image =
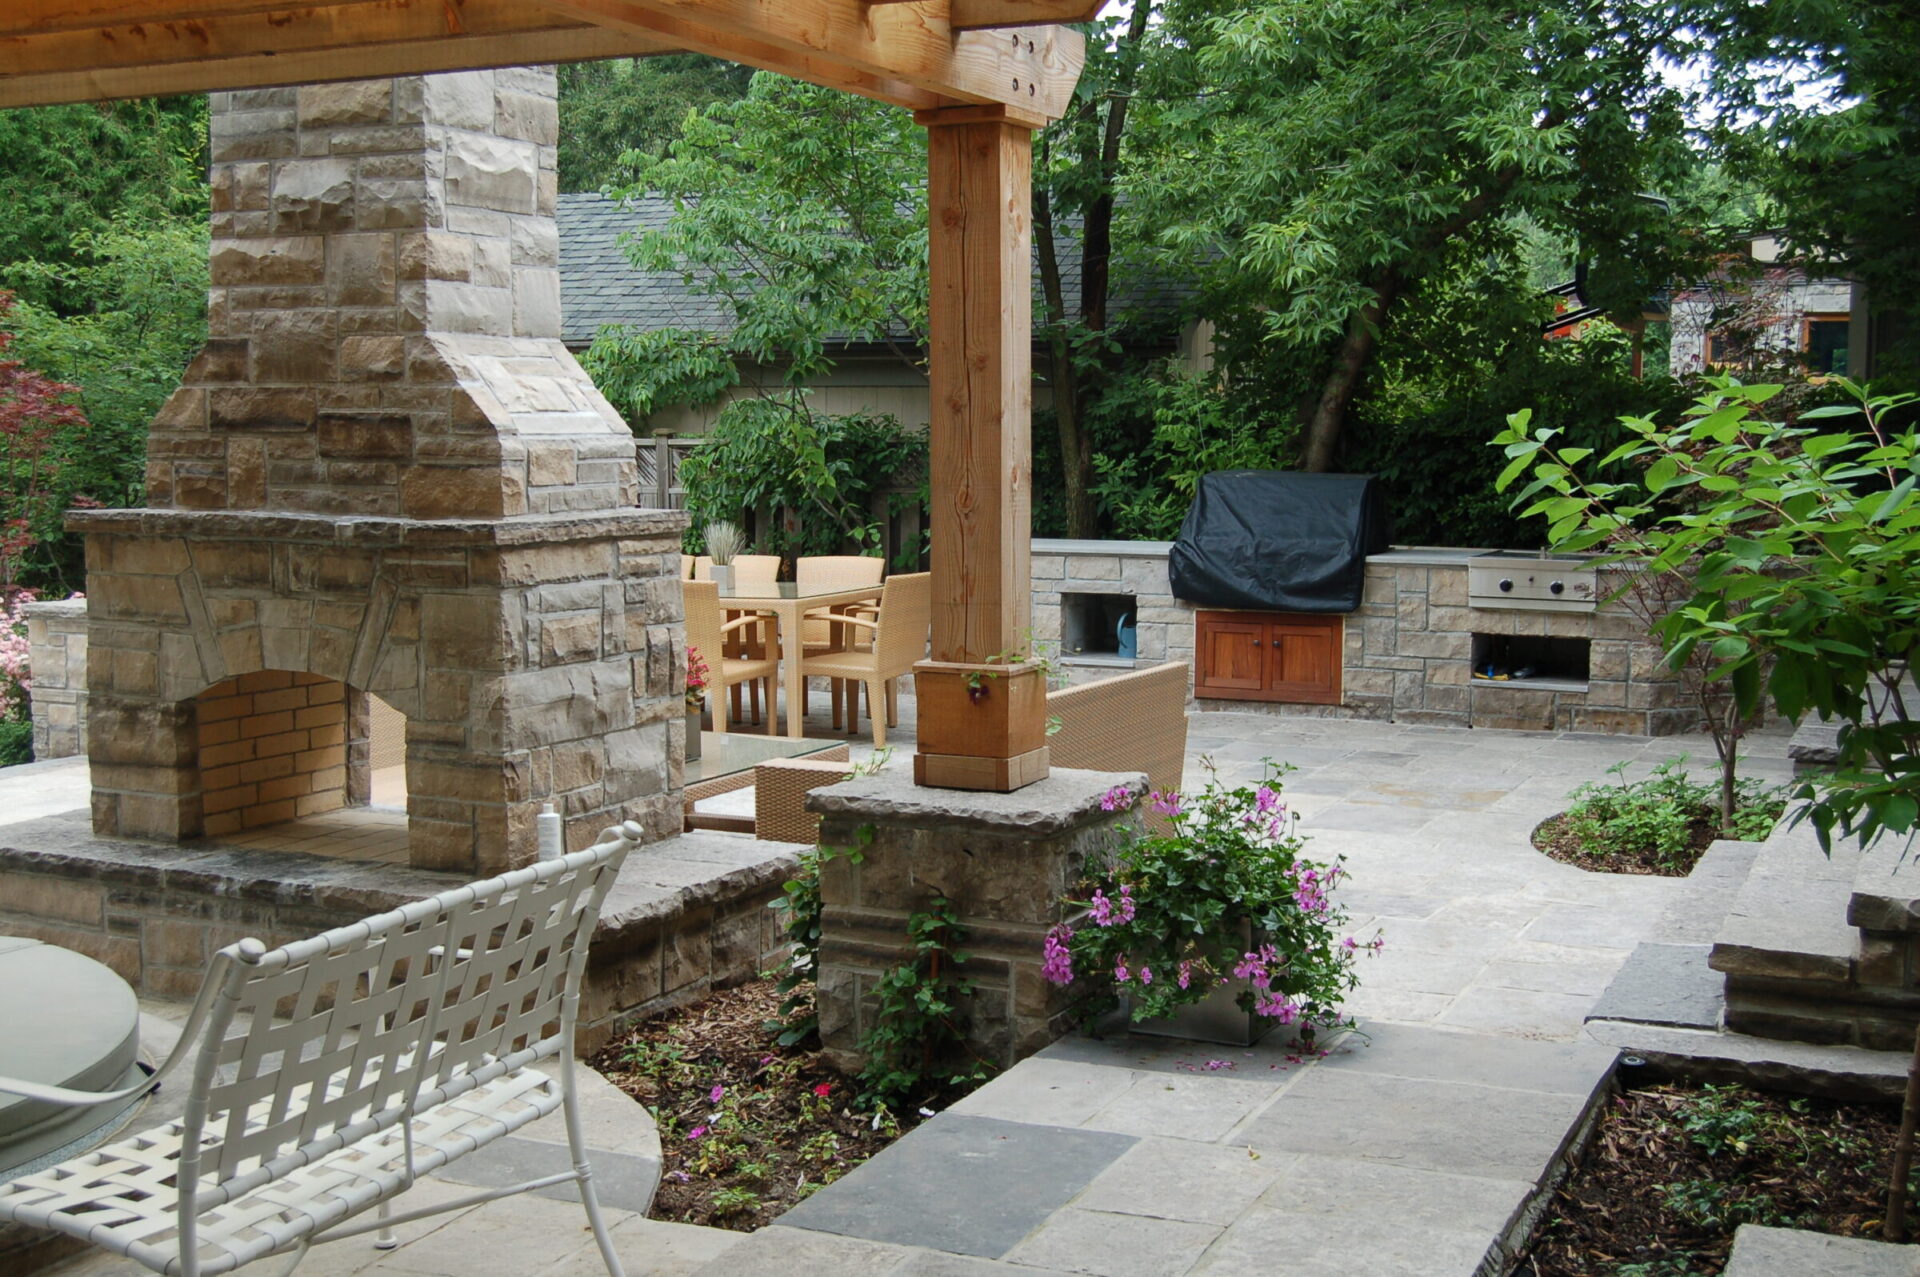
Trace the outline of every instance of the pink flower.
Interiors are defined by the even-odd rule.
[[[1132,897],[1130,884],[1123,884],[1120,889],[1119,912],[1115,921],[1123,924],[1132,921],[1135,915],[1135,905]]]
[[[1095,889],[1090,902],[1090,915],[1097,925],[1104,927],[1113,925],[1112,903],[1101,890]]]
[[[1255,1007],[1256,1014],[1276,1019],[1283,1025],[1291,1025],[1298,1017],[1298,1009],[1291,999],[1284,994],[1271,992],[1261,996]]]
[[[1177,983],[1179,988],[1183,990],[1189,988],[1191,975],[1191,965],[1189,961],[1184,960],[1179,963],[1177,971]]]
[[[1104,794],[1101,800],[1101,810],[1112,812],[1132,806],[1132,796],[1128,786],[1122,785],[1115,785]]]
[[[700,1139],[709,1133],[710,1127],[703,1124],[692,1129],[685,1138],[690,1141],[695,1141]]]
[[[1045,939],[1041,974],[1048,982],[1058,986],[1065,986],[1073,981],[1071,953],[1067,946],[1073,935],[1072,928],[1062,924],[1050,930]]]
[[[824,1082],[814,1086],[811,1091],[816,1097],[825,1098],[829,1096],[832,1090],[832,1084],[829,1082]]]
[[[1285,808],[1281,805],[1279,792],[1263,784],[1256,790],[1256,812],[1260,814],[1266,814],[1278,807]]]
[[[1139,971],[1139,979],[1143,986],[1151,985],[1153,981],[1153,975],[1149,966],[1143,964]]]
[[[1171,817],[1178,816],[1182,811],[1182,796],[1176,791],[1156,791],[1150,795],[1152,809],[1155,813]]]
[[[1116,960],[1114,975],[1116,982],[1124,984],[1130,981],[1130,973],[1123,960]]]
[[[711,1089],[709,1093],[709,1103],[714,1104],[719,1104],[725,1093],[725,1087],[721,1084],[715,1084]]]

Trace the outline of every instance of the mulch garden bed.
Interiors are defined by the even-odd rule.
[[[1627,1090],[1613,1100],[1582,1160],[1561,1184],[1517,1272],[1518,1277],[1687,1277],[1722,1273],[1738,1224],[1755,1223],[1878,1240],[1899,1113],[1894,1105],[1849,1104],[1777,1095],[1736,1086],[1706,1087],[1659,1085]]]
[[[1688,875],[1708,848],[1719,836],[1716,814],[1703,815],[1691,824],[1685,852],[1673,860],[1666,860],[1649,851],[1591,850],[1572,835],[1569,829],[1572,819],[1567,812],[1549,818],[1536,827],[1532,835],[1533,845],[1549,857],[1589,872],[1681,877]]]
[[[627,1038],[593,1059],[594,1067],[649,1108],[658,1122],[663,1158],[663,1177],[651,1215],[657,1219],[746,1231],[757,1229],[879,1151],[924,1119],[920,1111],[880,1114],[854,1107],[858,1082],[831,1068],[815,1050],[779,1047],[765,1025],[778,1017],[781,998],[771,981],[761,980],[717,993],[702,1002],[639,1025]]]

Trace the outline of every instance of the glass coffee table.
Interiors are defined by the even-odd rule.
[[[829,762],[846,761],[850,757],[848,742],[811,738],[702,731],[700,758],[684,763],[684,829],[754,833],[753,817],[698,813],[694,809],[697,802],[754,785],[754,769],[759,763],[790,759],[810,759]]]

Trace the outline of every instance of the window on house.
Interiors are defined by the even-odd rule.
[[[1849,345],[1851,322],[1847,316],[1811,316],[1804,322],[1803,347],[1805,360],[1812,372],[1846,374],[1848,367]]]
[[[1710,333],[1705,338],[1705,364],[1710,369],[1733,368],[1744,367],[1751,362],[1751,348],[1743,338],[1728,334]]]

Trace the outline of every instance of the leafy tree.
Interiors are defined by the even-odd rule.
[[[21,301],[9,318],[16,335],[13,350],[25,363],[73,387],[87,427],[61,429],[48,443],[61,462],[48,492],[56,510],[87,502],[116,506],[135,505],[143,499],[146,429],[206,336],[207,228],[202,218],[156,216],[145,220],[126,216],[99,231],[81,232],[68,263],[16,265],[11,276],[41,296],[61,295],[71,302],[71,314]],[[48,585],[77,589],[83,573],[81,546],[51,521],[40,529],[28,561],[34,578]]]
[[[1712,70],[1710,104],[1720,109],[1715,134],[1734,177],[1757,184],[1766,197],[1750,229],[1777,226],[1803,261],[1817,268],[1836,268],[1864,283],[1875,307],[1910,311],[1920,291],[1920,58],[1920,13],[1909,0],[1780,0],[1760,6],[1731,0],[1687,0],[1678,7],[1708,53]],[[1879,373],[1896,375],[1906,385],[1920,384],[1920,323],[1882,327]]]
[[[1888,419],[1913,398],[1874,396],[1840,379],[1853,402],[1808,409],[1791,423],[1758,415],[1783,388],[1717,378],[1677,426],[1642,418],[1626,422],[1632,437],[1601,458],[1518,412],[1495,440],[1509,459],[1498,486],[1531,476],[1515,502],[1547,523],[1550,544],[1568,552],[1598,547],[1670,605],[1651,628],[1675,668],[1699,654],[1709,664],[1708,677],[1729,689],[1728,723],[1746,722],[1768,695],[1783,716],[1796,722],[1809,712],[1840,720],[1838,770],[1803,786],[1808,818],[1826,846],[1835,829],[1867,843],[1884,831],[1909,834],[1920,825],[1920,732],[1904,699],[1902,677],[1920,642],[1920,434],[1890,432]],[[1723,748],[1722,820],[1730,820],[1735,753]],[[1610,482],[1595,471],[1622,462],[1635,467],[1630,477]]]
[[[1142,74],[1153,120],[1138,142],[1146,151],[1128,176],[1129,213],[1174,260],[1202,266],[1207,309],[1221,324],[1221,348],[1235,378],[1260,377],[1301,424],[1303,464],[1318,471],[1335,465],[1342,431],[1386,338],[1402,312],[1416,308],[1462,249],[1513,254],[1499,226],[1520,213],[1569,236],[1588,265],[1589,291],[1600,305],[1636,319],[1645,298],[1670,277],[1680,249],[1657,207],[1638,197],[1687,162],[1678,92],[1661,85],[1652,58],[1667,32],[1649,19],[1649,6],[1544,0],[1498,9],[1468,0],[1388,5],[1359,0],[1167,0],[1164,32]]]
[[[62,448],[87,430],[87,423],[74,402],[75,388],[55,381],[19,360],[7,357],[14,339],[7,327],[14,302],[11,295],[0,291],[0,599],[10,600],[17,589],[32,585],[26,554],[36,543],[51,536],[63,507],[56,499],[63,462]]]
[[[75,260],[76,248],[120,222],[135,223],[180,215],[206,220],[206,98],[195,96],[0,111],[0,168],[9,178],[0,189],[0,267],[22,300],[63,312],[86,307],[86,299],[75,295],[57,272],[13,279],[13,264],[61,265]]]
[[[672,200],[675,212],[666,229],[633,239],[628,252],[639,269],[680,272],[691,290],[724,298],[733,320],[724,333],[679,328],[644,333],[612,327],[596,338],[586,364],[608,396],[635,416],[667,403],[709,402],[737,382],[742,361],[777,370],[773,380],[797,387],[828,367],[825,348],[831,339],[869,343],[917,365],[926,328],[925,139],[905,112],[844,93],[764,73],[755,75],[746,97],[691,114],[668,155],[641,163],[623,197],[655,193]]]
[[[737,99],[745,93],[752,69],[692,53],[637,59],[615,59],[562,65],[558,69],[560,128],[558,179],[563,192],[590,191],[631,182],[640,164],[663,155],[678,136],[687,113],[715,102]]]
[[[1104,376],[1112,373],[1119,347],[1110,328],[1116,206],[1129,113],[1155,5],[1148,0],[1136,0],[1122,28],[1119,18],[1094,26],[1072,111],[1035,137],[1034,228],[1043,311],[1038,333],[1047,344],[1052,421],[1057,429],[1066,536],[1084,538],[1099,535],[1093,433],[1086,419]],[[1078,310],[1068,313],[1058,245],[1068,227],[1067,218],[1073,219],[1080,257]]]

